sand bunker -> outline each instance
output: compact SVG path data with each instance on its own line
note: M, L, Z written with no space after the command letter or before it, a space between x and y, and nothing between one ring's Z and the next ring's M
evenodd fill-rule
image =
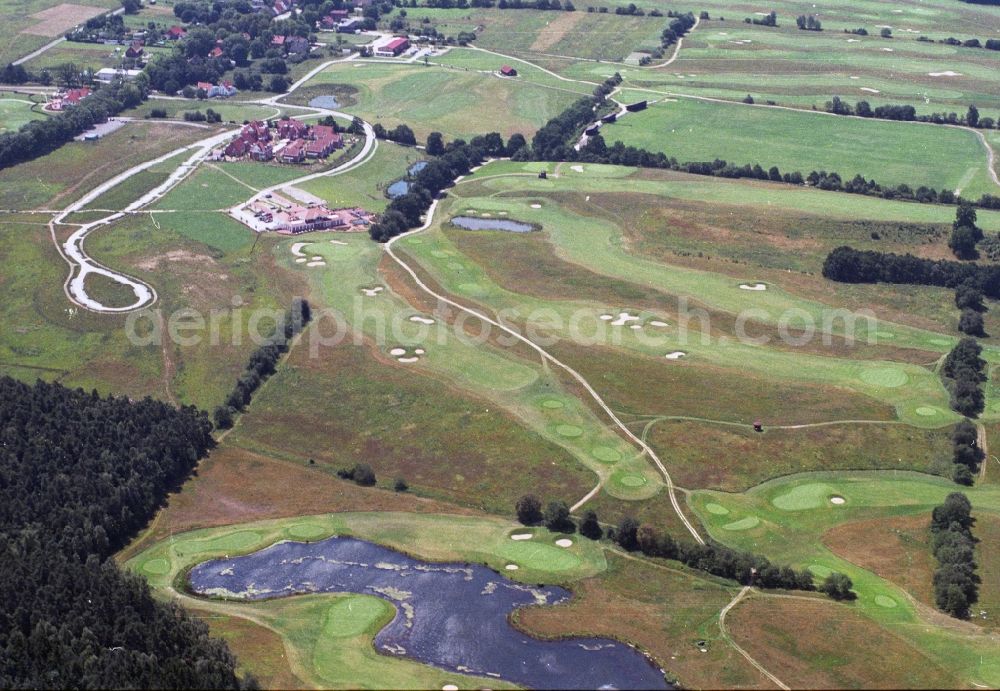
M890 48L883 48L881 49L885 52L894 52L894 49Z
M397 359L397 361L404 364L409 364L414 363L419 361L419 357L401 357Z
M847 42L850 43L859 42L859 40L857 39L847 39L846 43Z
M623 311L618 314L617 318L615 318L609 323L613 326L623 326L633 321L638 321L639 319L638 315L633 315ZM601 315L602 320L606 317L611 315Z
M529 540L532 539L533 535L532 533L516 533L510 535L510 539L517 541Z
M377 286L373 288L361 288L361 292L366 296L371 297L375 297L385 289L381 286Z
M418 348L414 350L414 353L419 356L424 355L426 351L422 348Z
M629 328L633 330L638 330L642 328L642 325L638 324L634 324L629 327Z
M579 165L572 165L570 169L576 172L582 173L585 171L584 170L583 166Z
M542 205L540 204L535 203L530 205L530 207L533 209L540 209Z
M306 263L307 268L308 267L319 267L326 266L326 263L323 261L317 261L313 260L315 261L310 261Z
M429 325L434 324L436 320L418 315L414 315L409 317L409 321L422 324Z
M301 257L305 256L301 251L301 249L309 244L304 242L299 242L294 244L293 244L291 248L291 252L297 257Z
M861 87L860 90L863 91L875 94L881 93L880 90L868 87Z
M296 263L303 263L307 261L307 258L305 257L300 257L295 260Z
M336 245L340 245L344 246L348 245L348 243L343 241L337 240L330 240L330 243Z
M940 77L945 76L950 77L957 76L961 76L963 74L949 70L948 71L927 73L929 76L936 77Z
M321 256L317 255L311 257L311 261L322 261L324 258Z
M555 544L560 547L565 548L572 546L573 542L572 540L564 538L555 541Z
M669 325L665 322L660 320L652 320L647 323L651 326L658 327L666 327Z
M406 354L406 350L403 348L393 348L388 352L395 357L403 356Z
M836 495L829 498L829 502L835 505L842 505L846 503L846 499L841 496Z
M666 358L672 360L677 360L685 357L686 353L683 351L675 351L665 355Z
M515 571L519 569L518 565L514 564L508 564L505 566L505 570L511 571Z
M754 284L740 284L739 288L743 290L758 291L763 291L767 289L766 284L762 283L756 283Z
M850 76L849 79L854 80L858 80L861 78L858 76Z

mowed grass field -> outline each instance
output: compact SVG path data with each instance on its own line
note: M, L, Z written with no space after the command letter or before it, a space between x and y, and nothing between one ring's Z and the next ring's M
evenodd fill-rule
M759 164L766 169L776 165L783 172L799 171L805 176L815 169L839 173L845 182L858 174L886 185L908 184L913 190L922 185L940 190L959 190L968 198L977 199L983 194L1000 193L988 174L987 152L974 133L954 128L823 115L785 110L682 98L657 101L644 111L627 115L600 130L609 144L615 141L663 153L681 162L723 159L736 165ZM619 100L630 103L650 96L637 91L624 91Z
M853 552L867 552L871 557L852 556L852 562L835 553L822 541L822 535L836 526L864 519L889 519L926 514L956 488L952 482L920 474L888 471L864 473L807 473L770 481L741 494L701 491L693 493L689 503L712 536L727 545L754 550L773 559L809 569L820 578L835 570L851 577L858 600L844 606L885 627L923 652L932 663L949 670L965 682L993 686L1000 682L1000 658L992 639L974 629L924 625L927 615L904 594L901 584L886 579L892 571L879 571L883 576L856 564L860 563L874 568L883 540L872 540L867 546L855 545ZM992 526L1000 508L1000 493L994 485L963 489L973 504L973 515L987 517L977 538L993 542ZM907 546L918 551L925 549L918 543ZM845 500L839 505L830 501L837 496Z
M49 116L41 112L41 105L35 99L39 98L20 94L9 93L0 94L0 133L16 131L25 124L33 120L43 119Z
M315 76L307 85L349 85L357 90L352 103L343 103L343 109L372 123L380 123L389 130L403 122L413 129L420 141L432 131L440 131L449 139L459 137L466 138L496 130L506 138L517 131L529 137L549 119L562 111L578 97L579 90L538 85L523 81L501 79L491 74L418 64L410 65L352 62L334 65Z

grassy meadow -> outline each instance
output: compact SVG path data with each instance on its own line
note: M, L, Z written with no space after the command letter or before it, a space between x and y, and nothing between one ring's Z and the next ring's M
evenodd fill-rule
M804 177L814 170L837 172L846 181L858 174L886 185L908 184L913 190L920 186L961 192L968 198L977 199L983 194L1000 194L987 172L987 153L974 133L948 127L842 117L689 99L657 99L647 110L630 114L601 129L607 143L617 142L667 154L681 162L720 159L736 164L760 164L766 169L776 165L782 172L800 171ZM630 103L648 97L641 91L624 91L620 101Z

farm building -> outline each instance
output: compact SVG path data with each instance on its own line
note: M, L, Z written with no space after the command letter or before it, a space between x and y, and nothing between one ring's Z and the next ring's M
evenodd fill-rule
M99 82L106 83L110 83L117 79L122 79L126 81L134 81L143 70L131 69L125 69L103 68L94 73L94 79Z
M399 55L409 48L410 44L408 39L404 37L398 37L380 46L375 47L374 54L379 57L395 57Z
M644 110L647 108L647 100L643 100L626 106L626 110L629 112L636 112Z
M503 65L500 69L500 74L505 77L517 77L517 70L509 65Z

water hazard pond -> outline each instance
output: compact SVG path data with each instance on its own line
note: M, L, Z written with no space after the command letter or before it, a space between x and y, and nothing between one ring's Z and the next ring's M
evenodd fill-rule
M498 230L517 233L525 233L535 231L535 226L525 223L508 219L484 218L480 218L464 216L458 216L451 219L451 223L461 228L468 230Z
M192 590L199 594L258 600L301 593L346 592L379 596L395 604L397 612L393 620L375 636L375 648L388 655L402 655L448 670L480 676L497 676L513 683L536 688L616 688L669 689L662 673L644 655L624 644L600 638L573 638L555 641L538 641L509 626L507 616L516 608L527 605L556 604L570 598L570 592L558 587L536 587L514 582L485 567L468 564L441 564L422 562L376 544L352 538L334 537L314 543L281 542L247 556L208 561L194 567L188 576Z

